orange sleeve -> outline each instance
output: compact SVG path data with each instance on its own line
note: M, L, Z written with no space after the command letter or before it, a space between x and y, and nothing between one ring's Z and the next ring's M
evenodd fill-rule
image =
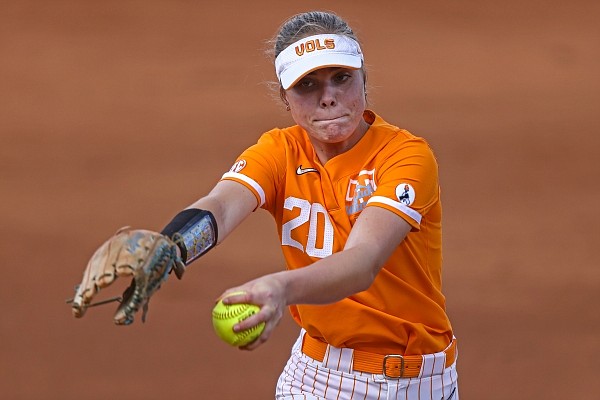
M277 130L273 130L262 135L256 144L245 150L237 159L229 171L222 176L221 180L232 180L242 184L252 191L257 200L257 208L261 207L270 210L275 202L276 194L276 189L284 178L285 174L285 146L283 146L281 136L277 134Z
M409 134L409 138L403 135L397 146L389 146L389 150L385 152L383 161L376 176L377 188L366 206L376 206L388 209L407 221L415 231L420 230L420 224L423 217L439 199L440 193L438 175L438 165L433 153L426 141L420 138L416 138Z

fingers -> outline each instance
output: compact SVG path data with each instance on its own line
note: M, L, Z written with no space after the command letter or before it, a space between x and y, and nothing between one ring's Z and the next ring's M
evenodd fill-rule
M256 314L240 322L233 327L235 332L244 331L262 323L266 324L260 336L250 344L240 347L243 350L254 350L267 341L282 318L285 307L285 297L282 289L277 280L269 276L266 276L250 282L242 286L228 290L218 298L222 299L224 304L250 303L260 307L260 311Z
M81 283L77 286L75 295L73 299L72 306L72 311L73 315L77 318L81 318L85 313L87 306L91 301L97 289L95 285L91 276L92 272L90 268L91 259L84 272L84 275Z
M263 322L265 323L264 329L260 336L255 340L247 345L240 347L241 350L253 351L269 340L275 328L279 323L283 314L280 313L268 306L264 306L259 313L249 318L234 326L234 331L239 331L248 329Z
M141 230L131 230L126 226L120 230L99 247L90 259L85 269L81 283L76 290L75 296L72 302L72 311L75 317L82 317L96 295L100 290L109 286L119 277L142 276L144 285L140 285L139 290L131 299L124 301L115 318L116 324L128 324L132 320L132 316L155 291L159 288L161 283L166 279L170 269L174 268L179 279L183 275L184 266L177 252L177 245L173 244L169 239L153 231Z
M87 307L91 302L96 293L103 287L107 286L114 281L114 272L101 270L96 266L105 264L107 259L107 252L104 250L108 247L108 242L106 242L95 252L89 261L84 272L83 278L77 289L73 302L73 312L76 317L82 317ZM99 272L101 275L97 276Z
M115 258L119 248L113 244L113 237L101 245L91 257L84 271L83 277L81 282L78 286L72 304L72 313L77 318L81 318L85 313L95 296L100 290L112 284L117 276ZM131 270L127 268L127 273L124 271L118 275L131 275Z
M246 303L255 304L260 306L260 304L255 303L251 301L251 295L247 292L243 290L237 289L230 289L224 293L217 299L215 303L222 299L224 304L228 305L235 304Z

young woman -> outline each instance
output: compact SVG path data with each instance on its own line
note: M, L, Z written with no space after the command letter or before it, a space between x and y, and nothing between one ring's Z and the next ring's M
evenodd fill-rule
M366 74L360 44L348 24L334 13L308 12L294 16L283 24L274 40L275 66L282 98L296 125L264 133L257 143L244 151L212 191L177 216L164 233L169 234L179 231L189 236L194 227L216 244L216 225L219 243L254 210L262 208L270 212L276 221L287 270L267 275L225 292L223 296L241 290L244 294L226 297L229 303L249 302L261 306L261 312L234 327L240 331L265 321L266 326L261 336L245 348L251 351L269 339L287 307L302 330L277 386L277 398L458 399L456 364L456 343L445 309L445 300L441 290L441 209L437 162L426 141L388 123L366 107ZM185 251L189 265L190 255L205 252L190 245Z
M233 328L242 331L262 322L266 325L260 337L243 348L251 351L269 339L287 307L300 327L300 334L276 387L277 399L458 399L456 364L456 342L445 308L445 299L441 291L442 263L441 209L437 162L426 141L389 123L367 107L364 59L358 40L346 22L333 13L307 11L284 22L274 40L275 66L282 100L296 124L264 133L256 143L243 152L210 193L179 213L161 232L176 241L169 254L179 253L186 266L223 240L251 213L261 207L271 213L277 226L287 269L258 278L222 293L225 303L254 303L262 309ZM88 269L74 299L74 315L80 317L96 291L114 278L114 274L95 276ZM133 295L133 303L122 304L115 322L129 324L140 299ZM138 230L134 242L147 233Z

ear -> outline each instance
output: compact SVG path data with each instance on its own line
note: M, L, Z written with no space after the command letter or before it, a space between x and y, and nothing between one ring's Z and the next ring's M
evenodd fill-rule
M286 91L280 85L280 97L283 102L286 106L286 111L290 111L291 107L290 109L289 101L287 99L286 95Z
M286 96L286 93L285 88L284 90L282 86L280 86L280 97L284 104L289 105L289 103Z

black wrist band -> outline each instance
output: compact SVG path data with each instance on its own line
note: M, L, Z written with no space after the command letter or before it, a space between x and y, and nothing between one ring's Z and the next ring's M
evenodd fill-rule
M171 238L180 248L183 261L187 265L205 253L217 244L218 236L218 231L216 221L212 213L209 211L197 209L186 209L177 214L173 219L160 233Z

